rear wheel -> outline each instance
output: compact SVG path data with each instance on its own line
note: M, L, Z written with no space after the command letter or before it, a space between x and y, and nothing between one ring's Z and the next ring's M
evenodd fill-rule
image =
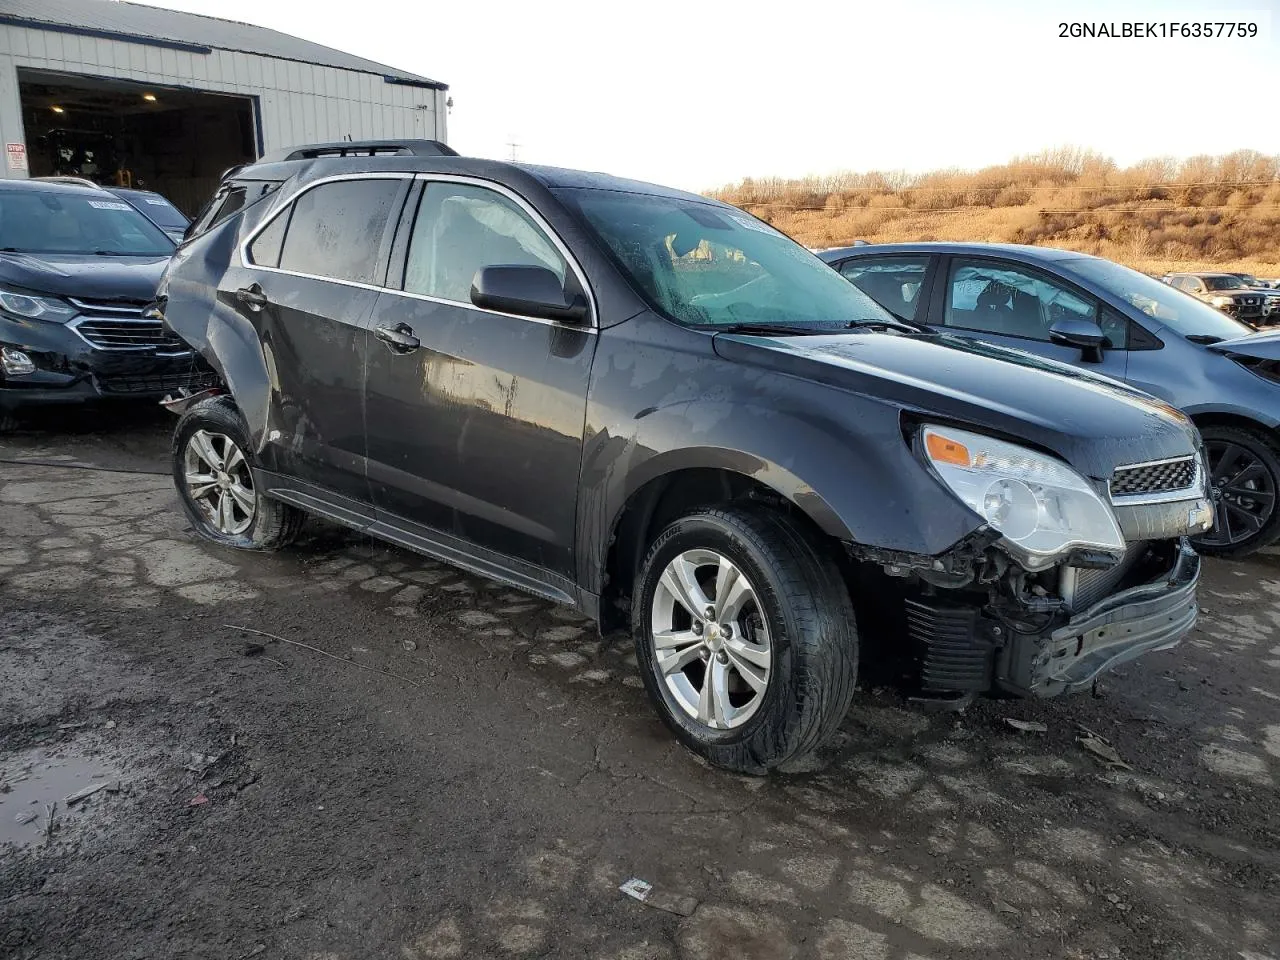
M745 773L761 773L804 756L836 732L847 711L857 675L857 638L850 598L838 570L790 520L771 511L727 508L699 511L673 522L654 542L641 568L633 612L633 634L646 688L661 716L685 745L718 766Z
M252 550L273 550L286 546L297 537L305 516L297 509L264 496L256 486L248 458L249 440L239 412L223 398L214 398L190 408L180 420L174 437L173 466L175 483L184 510L197 532L204 538L223 545Z
M1208 464L1210 493L1215 513L1215 528L1193 541L1202 553L1223 556L1243 556L1271 543L1280 535L1280 512L1276 508L1277 493L1280 489L1280 460L1270 443L1262 435L1246 429L1233 427L1205 427L1202 432Z

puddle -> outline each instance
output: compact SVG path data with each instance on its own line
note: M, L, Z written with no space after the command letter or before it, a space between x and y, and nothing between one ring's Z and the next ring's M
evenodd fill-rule
M30 845L42 840L48 818L47 807L57 801L56 823L79 819L95 806L111 796L105 789L68 807L65 799L88 787L99 784L117 785L118 773L100 759L85 756L68 749L37 748L6 760L0 770L0 844Z

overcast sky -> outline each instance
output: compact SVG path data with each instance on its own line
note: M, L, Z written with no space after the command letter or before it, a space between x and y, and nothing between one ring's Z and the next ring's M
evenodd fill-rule
M1125 163L1152 156L1225 153L1242 147L1280 154L1280 47L1271 28L1280 0L1260 0L1227 8L1216 0L1028 3L991 0L863 2L859 0L734 0L629 0L449 0L411 4L389 0L169 0L158 5L260 24L446 82L455 103L449 119L449 140L460 153L507 158L515 141L520 160L599 170L701 191L749 176L794 176L843 170L972 168L1060 144L1090 147ZM1060 20L1095 22L1229 20L1258 22L1261 36L1254 40L1058 39Z

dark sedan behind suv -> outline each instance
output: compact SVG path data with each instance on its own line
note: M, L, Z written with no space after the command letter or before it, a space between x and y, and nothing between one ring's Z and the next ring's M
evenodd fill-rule
M146 314L174 245L158 228L123 201L98 188L48 182L0 181L0 429L13 428L17 412L35 405L126 398L157 398L176 389L199 387L209 380L207 368L180 339L162 329L159 316Z
M1216 527L1195 541L1202 551L1235 556L1245 555L1280 538L1280 511L1275 500L1280 492L1280 332L1259 332L1169 285L1111 261L1071 251L1042 247L976 243L908 243L849 247L820 254L857 287L894 314L937 330L1021 350L1123 381L1172 403L1190 415L1201 431L1208 456Z
M208 540L243 549L277 548L296 535L303 512L319 515L582 610L609 627L630 621L644 683L656 708L684 744L724 767L760 773L811 751L842 724L858 673L860 628L911 654L924 690L951 703L991 689L1041 697L1086 687L1102 669L1177 642L1194 625L1199 560L1184 538L1211 523L1196 430L1176 409L1125 387L1018 353L923 332L892 317L795 243L739 209L692 195L597 174L445 156L429 143L405 145L398 156L335 157L304 149L236 171L219 192L241 202L207 216L175 256L160 290L166 323L205 356L223 378L220 394L190 399L174 436L174 479L188 517Z

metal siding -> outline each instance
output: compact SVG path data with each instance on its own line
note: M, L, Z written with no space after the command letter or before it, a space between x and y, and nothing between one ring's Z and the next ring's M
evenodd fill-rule
M382 77L361 72L216 49L207 54L161 48L111 39L51 33L14 26L0 26L0 134L6 143L24 140L15 68L19 66L103 77L119 77L157 86L185 86L217 93L256 96L264 147L268 151L310 141L410 136L443 139L444 127L440 115L447 92L386 83ZM0 178L9 176L6 163L0 159Z

